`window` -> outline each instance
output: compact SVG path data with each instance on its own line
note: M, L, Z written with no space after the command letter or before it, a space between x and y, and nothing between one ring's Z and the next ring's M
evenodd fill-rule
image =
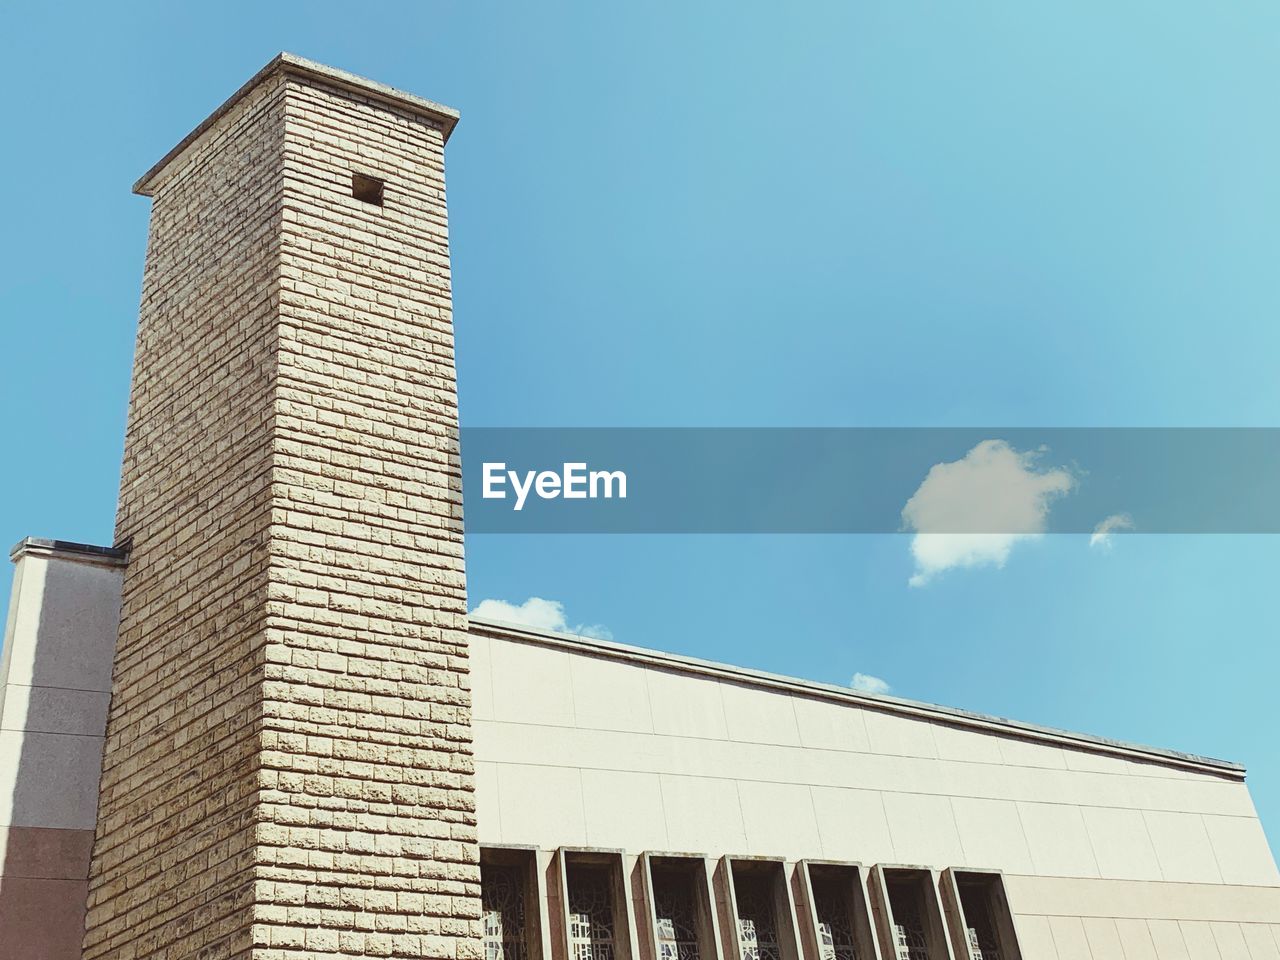
M529 960L527 941L526 905L527 901L523 870L518 866L481 864L482 911L485 960Z
M629 905L630 876L626 873L621 851L561 847L557 854L557 881L560 892L558 899L563 921L560 925L563 949L559 954L569 960L637 960L632 953L632 940L635 934L629 925L631 920Z
M859 928L864 926L867 913L861 892L861 886L857 867L839 867L835 865L806 863L803 868L808 876L814 935L818 942L818 960L859 960L863 953L858 947L865 934Z
M800 960L800 952L794 925L794 908L789 883L782 859L757 857L727 857L722 860L721 868L728 896L726 901L732 911L732 920L736 924L737 956L734 960Z
M536 854L533 849L521 847L485 847L480 848L481 900L484 960L542 960L541 943L542 911Z
M613 884L609 869L602 867L578 865L568 867L568 919L571 960L615 960L615 925L613 905Z
M735 877L735 885L740 953L741 960L781 960L780 946L772 886L769 877L758 875Z
M910 881L892 881L887 885L892 912L895 957L899 960L930 960L929 945L918 891Z
M352 196L363 202L381 207L384 199L384 181L364 174L352 173Z
M654 945L653 956L658 960L715 960L719 954L715 940L714 909L705 858L666 854L645 853L642 858L649 923L652 932Z
M945 960L951 953L947 941L947 933L935 873L927 868L877 866L872 872L872 891L881 926L882 942L886 956L899 960Z
M1001 877L997 872L948 870L944 879L944 889L959 907L952 912L958 918L962 928L963 944L968 950L968 960L1020 960L1021 956Z
M690 874L669 870L654 872L652 877L655 920L655 932L658 960L700 960L699 918L693 878Z
M719 868L726 899L737 940L737 956L732 960L800 960L800 943L796 940L795 923L795 906L791 900L791 886L781 859L764 856L725 856Z

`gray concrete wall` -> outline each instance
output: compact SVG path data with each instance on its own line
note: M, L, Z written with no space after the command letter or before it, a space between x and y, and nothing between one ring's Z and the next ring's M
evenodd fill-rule
M1240 771L1174 755L1026 730L877 700L757 679L734 669L691 665L657 654L475 625L471 631L480 838L483 845L534 845L545 868L561 846L621 849L630 872L646 850L704 853L711 868L722 855L783 856L791 870L801 858L1002 870L1026 958L1169 958L1280 960L1280 880ZM101 745L119 603L119 560L30 542L17 553L0 692L0 957L78 958ZM557 930L555 898L549 890L548 926Z
M646 850L819 859L1001 870L1028 958L1213 957L1280 958L1280 879L1239 768L1155 751L1064 736L867 697L769 682L726 667L683 665L673 657L472 624L473 679L481 843L617 848L633 857Z
M73 960L80 956L90 851L93 838L104 728L111 683L111 666L119 615L121 559L115 552L29 539L14 549L15 568L0 673L0 957L28 960Z

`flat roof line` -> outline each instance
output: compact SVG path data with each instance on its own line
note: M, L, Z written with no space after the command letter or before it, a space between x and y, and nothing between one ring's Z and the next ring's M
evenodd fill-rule
M867 707L883 712L928 719L939 719L955 725L1036 740L1102 754L1157 761L1163 764L1243 780L1246 770L1243 765L1224 760L1017 721L956 708L878 694L706 660L572 634L539 630L494 619L470 619L471 629L520 642L574 650L618 660L630 661L682 672L719 678L745 685L803 694Z
M125 566L128 559L128 550L123 548L101 546L61 540L33 537L26 537L13 546L10 551L10 559L15 562L25 555L55 556L63 559L74 560L112 566Z

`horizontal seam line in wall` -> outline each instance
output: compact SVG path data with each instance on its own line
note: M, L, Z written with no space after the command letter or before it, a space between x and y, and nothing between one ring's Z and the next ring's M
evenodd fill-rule
M13 727L4 726L0 728L1 732L33 733L51 736L60 736L77 737L88 740L96 740L100 741L104 739L105 734L90 734L74 733L62 731L42 730L33 728Z
M668 734L651 731L604 728L586 728L569 724L553 724L500 720L489 718L473 717L473 722L518 726L537 727L550 730L587 730L591 732L628 734L719 743L723 742L756 746L778 747L789 750L810 751L861 757L889 757L902 759L936 761L948 763L961 763L981 767L998 767L1117 777L1130 777L1176 783L1195 782L1191 777L1155 776L1125 772L1082 770L1069 767L1053 767L1012 763L995 763L986 761L911 754L879 753L872 751L849 751L826 747L779 743L771 741L755 741L682 734ZM1217 778L1215 782L1233 783L1244 782ZM999 737L998 732L986 736ZM1214 777L1206 772L1205 777Z
M1015 917L1040 917L1047 920L1055 918L1088 920L1093 919L1102 920L1109 919L1114 921L1127 920L1145 923L1151 921L1181 923L1231 923L1247 925L1272 926L1274 922L1265 920L1226 920L1219 918L1193 918L1166 916L1142 917L1107 915L1092 915L1082 916L1078 913L1051 914L1014 911ZM1257 887L1245 886L1245 889L1280 889L1273 887ZM1095 878L1067 878L1071 879L1097 879ZM1156 882L1154 881L1137 881L1141 882Z
M110 695L110 689L101 689L70 687L46 684L25 684L13 681L7 681L5 686L22 687L30 689L41 689L58 690L70 692L80 692Z
M1230 923L1246 925L1267 926L1273 925L1273 921L1211 918L1195 918L1164 916L1146 916L1140 917L1113 915L1092 915L1082 916L1078 913L1050 914L1017 911L1013 914L1017 917L1039 917L1047 920L1056 918L1088 920L1092 919L1103 920L1146 922L1151 921L1181 923ZM1265 889L1278 889L1276 888L1261 888Z
M1125 878L1103 877L1085 877L1070 875L1029 874L1003 871L1004 878L1016 878L1037 881L1079 880L1094 883L1129 884L1159 884L1169 886L1205 887L1214 888L1237 888L1247 890L1255 890L1259 889L1280 891L1280 886L1269 884L1250 884L1177 880L1144 880ZM1159 918L1141 918L1145 919L1161 919Z
M1067 807L1074 809L1082 808L1161 813L1181 813L1190 816L1206 816L1257 821L1257 817L1244 814L1212 813L1140 806L1118 807L1109 805L985 796L951 793L933 793L913 790L873 787L845 786L833 784L799 782L792 780L764 780L746 777L727 777L714 775L601 767L587 767L518 761L485 760L477 749L475 756L480 763L510 766L527 766L551 769L610 772L646 776L664 776L748 783L792 785L807 788L847 790L872 793L990 801Z
M956 708L892 698L863 695L846 688L688 657L566 634L526 630L522 627L482 622L472 623L472 630L490 639L588 655L659 671L717 680L721 685L743 686L856 707L872 712L961 728L992 736L1023 740L1039 745L1179 769L1243 784L1247 774L1243 765L1208 757L1199 757L1158 748L978 714Z

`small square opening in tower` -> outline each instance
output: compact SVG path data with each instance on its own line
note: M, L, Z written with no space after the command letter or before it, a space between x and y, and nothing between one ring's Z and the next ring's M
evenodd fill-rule
M364 174L352 173L352 193L353 197L363 202L379 206L383 206L384 194L384 181Z

